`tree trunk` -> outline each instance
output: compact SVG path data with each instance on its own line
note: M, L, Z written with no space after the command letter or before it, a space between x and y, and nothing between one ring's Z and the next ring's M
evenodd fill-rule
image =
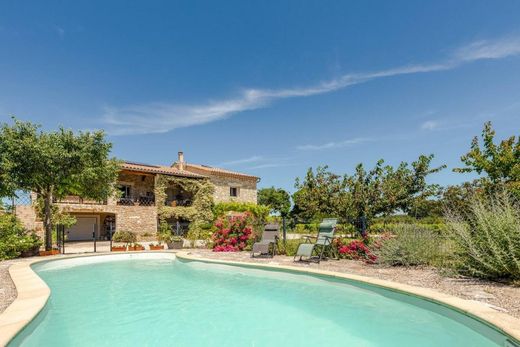
M48 251L52 249L52 221L51 217L52 213L52 203L53 195L52 190L44 196L44 209L43 224L45 232L45 250Z

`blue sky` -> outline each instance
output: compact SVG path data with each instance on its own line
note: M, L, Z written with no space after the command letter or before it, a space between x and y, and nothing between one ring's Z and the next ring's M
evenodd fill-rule
M42 124L45 129L54 129L60 125L77 129L105 129L114 145L114 155L127 160L157 164L169 164L175 160L178 150L184 150L187 161L220 166L261 176L260 186L275 186L293 190L294 177L303 176L308 167L326 164L337 173L351 173L359 161L371 167L381 157L391 164L413 160L423 153L436 155L435 164L447 164L449 168L431 178L432 183L455 184L471 177L450 172L468 148L472 137L480 133L484 122L491 119L500 138L520 134L520 1L473 1L260 1L256 2L240 1L140 1L4 1L0 3L0 121L8 121L10 115Z

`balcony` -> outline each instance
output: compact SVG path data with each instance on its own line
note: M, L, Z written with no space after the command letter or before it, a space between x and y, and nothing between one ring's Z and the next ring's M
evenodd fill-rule
M192 200L188 198L184 199L166 199L165 202L165 206L178 207L188 207L192 205Z
M53 202L59 204L74 204L93 205L104 205L108 204L106 200L102 201L98 201L90 199L85 199L81 197L77 196L69 195L71 196L66 196L60 199L53 198Z
M153 196L135 196L129 195L131 196L122 197L117 201L117 205L128 206L155 206L155 197Z

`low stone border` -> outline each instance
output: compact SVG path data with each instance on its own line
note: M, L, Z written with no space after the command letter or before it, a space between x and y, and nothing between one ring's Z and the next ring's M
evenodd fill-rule
M188 252L179 252L175 255L181 259L226 265L230 265L254 268L261 268L273 270L284 270L299 273L305 273L315 275L322 275L334 278L340 278L367 284L401 293L402 294L415 296L421 299L436 303L448 308L465 314L492 327L513 339L515 343L520 345L520 319L513 317L502 312L497 311L477 301L462 299L430 289L413 286L370 277L351 274L292 266L242 262L225 260L210 259L199 256L195 256Z
M50 290L46 283L31 269L30 265L42 260L36 258L28 261L14 264L9 267L9 273L17 290L17 297L0 316L0 346L6 346L18 332L22 330L44 307L50 295Z
M31 259L25 262L13 264L8 270L17 290L18 295L14 302L0 315L0 346L6 346L44 307L50 295L50 290L46 283L32 270L31 265L38 262L84 257L99 256L115 256L127 254L175 253L177 257L187 260L255 268L261 268L273 270L283 270L300 273L305 273L345 279L368 284L404 294L411 295L439 304L463 313L494 327L498 330L516 340L515 343L520 344L520 320L501 312L496 311L480 302L461 299L429 289L416 287L404 284L362 276L315 269L310 269L291 266L253 263L209 259L198 256L194 256L189 252L178 252L157 251L153 252L122 252L117 254L107 253L44 257Z

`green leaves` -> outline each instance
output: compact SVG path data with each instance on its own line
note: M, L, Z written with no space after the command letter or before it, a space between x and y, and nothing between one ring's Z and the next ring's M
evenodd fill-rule
M106 199L113 194L115 182L119 171L119 161L109 157L112 144L106 142L103 131L93 132L80 132L76 134L71 131L62 128L53 132L44 132L40 130L40 126L27 122L19 121L13 118L14 125L3 123L0 129L0 183L0 195L5 196L13 196L17 190L34 191L44 200L43 215L43 221L46 232L46 248L50 248L50 233L54 222L53 218L52 200L70 194L101 201Z
M495 134L491 122L486 122L482 134L482 149L477 136L472 141L470 151L461 157L461 161L465 164L465 167L453 169L456 172L475 172L479 174L486 174L483 184L487 180L493 185L505 185L513 191L517 196L520 196L520 135L517 139L514 135L502 141L497 145L494 140Z
M5 195L11 194L18 189L37 192L42 195L48 194L52 190L54 197L59 197L69 194L79 195L86 198L101 200L105 199L113 193L113 184L117 176L119 164L117 160L108 158L112 144L105 142L103 132L81 132L76 135L72 131L61 128L57 131L48 133L40 131L40 126L27 122L22 122L14 119L14 125L3 124L0 130L0 148L2 149L0 157L0 172L3 181L9 184L3 187Z
M287 216L290 211L291 205L290 197L289 193L284 190L280 188L278 189L273 187L269 188L263 188L258 191L258 204L263 205L269 206L271 208L271 212L277 213L283 216Z
M378 215L388 215L397 211L409 212L421 205L426 205L430 197L438 195L440 187L426 183L426 177L443 169L445 165L431 169L431 163L434 157L421 155L418 159L410 164L403 162L396 168L389 165L384 165L384 160L379 160L372 170L367 171L362 164L357 164L354 175L339 175L329 172L327 167L318 167L315 174L311 167L303 181L297 179L295 186L298 190L294 193L293 198L295 204L292 214L308 221L334 216L347 220L363 217L370 219Z

